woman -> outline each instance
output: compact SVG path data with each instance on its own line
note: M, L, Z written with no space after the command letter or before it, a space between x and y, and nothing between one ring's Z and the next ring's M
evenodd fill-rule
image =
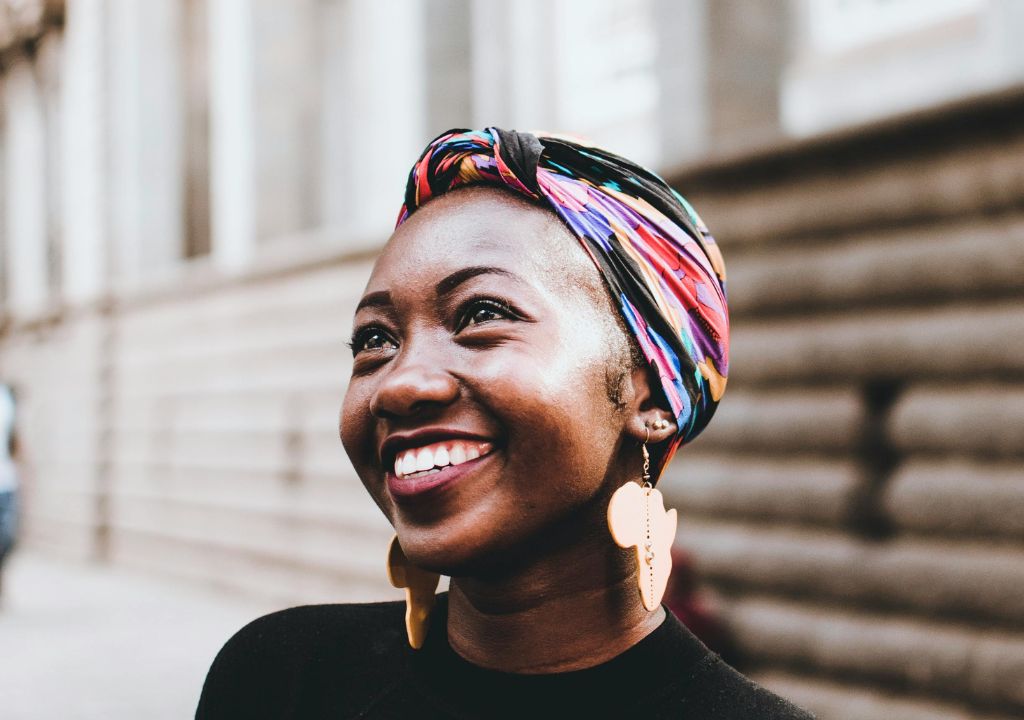
M3 572L5 563L16 542L18 535L19 511L19 481L17 464L19 457L19 446L16 425L16 400L13 388L8 384L0 383L0 603L3 598Z
M365 487L397 530L386 560L393 584L406 588L407 603L307 606L275 613L251 623L227 643L210 669L196 718L496 718L500 717L805 718L810 716L742 677L709 651L659 603L668 577L675 519L652 486L677 448L705 428L724 390L727 372L728 324L722 258L694 211L657 176L617 156L564 139L491 129L447 132L432 141L412 170L397 228L384 248L356 311L352 344L354 367L341 415L341 439ZM450 593L434 596L439 573L451 576Z

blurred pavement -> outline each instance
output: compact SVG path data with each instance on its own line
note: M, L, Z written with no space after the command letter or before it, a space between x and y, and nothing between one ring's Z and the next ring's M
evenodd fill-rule
M13 554L5 576L5 595L0 606L0 646L4 656L0 673L0 714L6 720L119 720L123 719L180 720L193 716L204 676L217 650L236 629L272 608L255 600L99 565L56 560L25 551Z

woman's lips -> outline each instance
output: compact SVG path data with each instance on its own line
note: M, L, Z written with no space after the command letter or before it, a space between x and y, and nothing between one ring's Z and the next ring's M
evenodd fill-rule
M389 491L397 501L419 499L429 493L453 484L474 471L494 454L496 447L490 442L472 442L473 449L468 452L463 448L455 447L452 454L451 443L436 443L428 447L428 453L438 451L436 446L449 445L440 454L437 463L448 462L440 467L434 466L425 471L412 469L422 465L413 465L409 466L410 473L405 473L405 457L424 458L422 449L410 451L408 455L399 454L394 468L386 473L386 480Z

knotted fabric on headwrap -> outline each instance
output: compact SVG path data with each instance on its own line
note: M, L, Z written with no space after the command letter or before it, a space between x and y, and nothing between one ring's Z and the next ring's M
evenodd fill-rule
M475 184L497 185L548 204L569 227L595 262L646 359L659 375L661 386L677 422L678 432L669 443L653 478L657 479L677 449L700 434L711 418L725 389L728 372L729 325L724 261L716 243L694 209L656 174L615 154L565 138L489 128L477 131L456 129L445 132L429 144L411 171L397 225L430 199L459 186Z

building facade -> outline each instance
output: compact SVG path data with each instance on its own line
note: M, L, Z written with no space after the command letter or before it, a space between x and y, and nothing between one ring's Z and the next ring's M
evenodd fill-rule
M734 333L730 389L710 429L673 463L664 487L682 514L679 544L691 551L733 632L743 668L828 718L1005 719L1024 711L1024 472L1024 166L1022 4L1011 0L520 0L504 3L481 0L7 0L0 4L0 296L0 376L19 387L26 450L26 542L38 548L278 598L282 603L393 598L382 571L389 528L354 477L337 437L337 417L350 367L345 341L355 301L401 204L405 173L427 139L450 127L486 125L571 131L656 167L691 199L714 230L727 260Z

